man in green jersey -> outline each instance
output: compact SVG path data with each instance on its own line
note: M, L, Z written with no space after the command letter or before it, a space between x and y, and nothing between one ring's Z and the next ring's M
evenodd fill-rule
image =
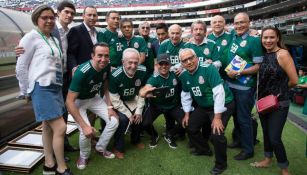
M139 91L141 87L145 85L146 79L146 67L139 65L140 59L140 54L135 48L129 48L124 51L122 60L123 66L113 70L110 76L110 82L109 86L110 98L114 109L116 110L119 117L119 126L115 134L115 154L117 158L122 159L124 158L124 144L125 140L124 136L128 129L130 125L132 130L131 137L131 142L139 148L144 148L144 144L140 143L140 133L142 118L142 114L144 106L144 98L138 96Z
M145 64L148 74L151 75L153 73L154 69L154 53L152 49L152 43L158 39L150 37L150 24L147 22L142 22L141 24L140 22L138 29L140 34L144 39L146 41L147 51L145 57L146 55L144 66Z
M143 37L139 36L135 36L133 33L133 23L131 19L130 19L125 18L120 21L120 28L123 35L119 38L120 41L122 45L122 49L124 50L128 48L134 48L140 53L140 57L139 64L145 64L145 60L147 51L147 46L146 42Z
M204 123L211 121L212 137L215 154L215 165L211 171L211 174L221 174L227 167L227 155L226 151L227 145L227 141L224 132L229 119L233 112L234 106L233 97L230 91L221 78L216 68L210 64L205 64L199 61L194 50L187 48L180 51L179 56L182 65L185 70L180 74L179 78L181 81L182 86L181 101L185 114L182 123L183 127L186 127L190 141L196 150L191 153L194 155L207 155L211 157L212 153L206 140L202 136L200 130ZM196 103L197 105L194 111L190 114L192 102L192 98Z
M158 53L158 55L164 53L169 54L170 56L171 63L172 67L171 66L171 71L175 71L176 75L180 73L182 69L180 68L179 54L180 49L184 48L184 44L185 44L182 40L182 29L178 24L174 24L169 27L169 32L168 30L169 35L169 39L164 40L161 44Z
M113 158L116 156L106 149L109 142L118 127L118 119L116 112L107 106L112 106L107 88L108 82L107 78L110 71L109 60L110 62L109 53L109 46L105 43L101 43L99 44L95 44L93 48L92 59L80 65L75 72L71 82L66 101L67 109L73 117L77 124L80 132L79 138L80 156L77 162L77 169L84 169L87 165L91 150L91 140L95 135L96 130L90 123L86 111L89 110L96 114L106 122L106 126L101 135L95 147L96 151L98 153L106 158ZM103 99L104 94L105 94L105 98Z
M215 15L211 20L211 24L212 32L206 37L209 39L216 42L215 43L216 45L220 56L219 60L221 61L221 67L219 72L220 72L222 78L226 77L227 76L225 71L224 70L228 64L227 59L227 55L228 49L233 38L233 31L232 33L225 31L225 20L222 16L218 15Z
M196 54L199 59L199 61L204 62L208 64L213 64L218 70L221 66L221 62L219 60L219 55L217 47L214 41L210 40L206 38L206 34L207 28L206 30L206 25L203 21L199 20L192 23L191 28L192 37L189 42L185 43L184 47L186 48L190 48L194 50Z
M238 13L234 19L234 24L235 34L229 48L228 55L228 62L232 65L230 69L228 69L226 81L230 88L233 94L236 103L236 107L235 111L234 120L237 125L235 128L239 127L239 131L241 145L242 149L240 153L233 158L236 160L245 160L253 157L254 153L254 137L251 112L254 106L255 100L256 75L263 58L263 53L260 40L258 36L251 36L249 33L249 28L250 24L249 17L246 13ZM243 62L247 65L242 67L236 65L245 65Z
M121 65L122 47L122 46L119 40L118 34L116 30L117 30L119 26L119 22L120 18L119 12L112 10L108 12L107 11L106 17L107 27L102 29L102 30L97 33L97 38L98 42L104 42L108 44L110 48L110 65L115 68Z
M146 128L152 127L152 125L155 120L160 114L164 114L166 120L171 118L179 123L181 123L184 114L181 108L180 102L180 98L181 86L179 81L174 72L170 72L171 62L168 54L160 54L157 59L157 64L158 72L155 72L148 80L146 84L140 91L140 96L145 97L149 97L149 102L145 110L143 120L143 126ZM170 148L177 149L177 145L174 139L174 136L177 132L179 128L174 127L169 129L164 137L164 138L168 143ZM152 132L153 132L151 141L150 148L155 148L157 145L158 138L158 134L153 127ZM159 95L153 96L155 89L159 91L159 88L166 88L166 90Z

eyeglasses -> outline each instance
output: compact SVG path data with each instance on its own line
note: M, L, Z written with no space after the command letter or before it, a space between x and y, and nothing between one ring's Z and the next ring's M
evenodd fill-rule
M185 59L181 60L181 63L186 64L189 62L192 62L194 60L195 56L193 55Z
M55 17L53 16L39 16L39 19L40 17L43 21L47 21L48 19L52 21L56 20L55 19Z
M148 29L149 31L150 27L146 27L144 26L140 28L143 29Z

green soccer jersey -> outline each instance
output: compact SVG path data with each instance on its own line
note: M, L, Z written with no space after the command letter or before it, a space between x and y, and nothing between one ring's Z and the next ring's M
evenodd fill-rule
M157 40L156 38L148 37L149 38L144 38L147 44L146 47L147 45L147 49L145 63L145 67L146 67L148 72L151 73L153 72L154 68L154 59L155 57L153 51L151 47L153 42Z
M121 65L122 64L121 61L122 53L123 49L118 37L118 33L117 32L113 32L107 29L108 28L103 28L103 29L97 32L97 41L100 42L104 42L108 44L110 49L110 65L114 67L117 67Z
M119 40L122 45L122 49L124 50L128 48L134 48L140 52L141 53L142 53L146 54L147 52L147 46L146 42L143 37L139 36L134 36L129 40L128 40L123 36L119 38Z
M180 95L181 89L179 81L174 72L169 72L169 74L167 78L166 78L162 76L158 73L155 73L148 79L147 84L151 85L153 87L158 87L156 88L163 87L169 87L169 93L168 93L164 96L157 96L156 98L152 98L150 99L151 103L152 103L163 109L171 109L177 106L178 105L180 105Z
M79 99L86 99L93 98L99 92L102 98L104 94L103 91L104 85L104 81L108 78L110 70L110 66L109 65L103 69L99 72L98 72L94 69L92 65L91 60L88 61L80 65L73 75L71 83L69 89L71 91L79 93L78 98Z
M112 71L112 74L110 75L109 86L109 92L115 94L118 93L122 101L127 101L132 100L134 99L136 95L138 95L140 89L146 82L146 67L139 65L135 74L134 77L128 77L124 70L123 65L118 68Z
M224 31L221 35L217 36L216 35L212 33L208 35L208 39L214 40L217 46L220 57L219 60L220 60L222 65L219 71L221 75L222 79L223 78L227 77L227 75L225 71L224 71L228 64L228 53L231 42L233 38L234 33L232 31L232 33Z
M240 56L242 59L246 61L248 65L253 65L257 63L261 63L263 59L263 52L260 39L258 36L250 36L248 32L240 36L234 35L234 37L230 45L230 47L228 53L228 65L231 61L236 55ZM242 84L238 79L230 79L226 80L230 83L230 86L254 87L256 84L256 74L250 77L249 76L249 80L246 84Z
M169 54L170 55L170 59L172 66L176 65L176 64L180 63L179 56L179 51L184 48L184 46L185 42L182 41L176 45L173 44L170 39L165 39L161 44L158 53L158 55L165 53Z
M213 88L222 83L224 85L225 97L225 104L226 104L232 101L233 99L232 93L230 91L227 85L224 84L216 68L212 65L205 64L200 62L197 68L197 69L194 73L190 73L186 70L185 70L180 74L179 78L181 82L182 86L182 90L185 92L190 92L193 98L199 106L206 108L210 107L214 107L213 93L212 90Z
M206 61L204 60L210 59L214 62L219 60L219 56L218 49L214 41L210 40L206 38L204 38L203 42L200 44L199 45L194 42L196 41L193 40L189 42L185 43L184 47L186 48L190 48L194 50L197 56L201 62Z
M297 84L302 84L300 85L305 84L307 83L307 76L299 76Z

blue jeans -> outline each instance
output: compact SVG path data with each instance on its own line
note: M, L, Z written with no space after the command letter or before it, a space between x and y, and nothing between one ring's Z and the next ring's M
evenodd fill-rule
M277 110L267 114L263 115L259 115L263 131L264 147L264 151L265 157L267 157L272 158L274 153L276 157L278 164L279 167L283 169L283 168L287 168L289 164L286 153L285 148L281 139L284 126L287 119L288 112L289 110L289 106L282 107L280 106Z
M128 126L129 122L129 118L121 112L118 112L119 121L119 125L114 135L115 144L114 145L115 149L120 152L124 152L125 148L125 132ZM136 124L132 124L130 125L131 131L131 136L130 134L132 144L136 144L140 143L140 135L142 123L137 125Z
M249 154L254 152L253 134L252 119L251 112L254 106L255 101L254 97L255 93L255 88L251 88L247 90L240 90L232 88L230 88L233 94L236 106L235 107L235 112L234 119L236 124L237 122L240 131L239 135L242 149L245 153Z

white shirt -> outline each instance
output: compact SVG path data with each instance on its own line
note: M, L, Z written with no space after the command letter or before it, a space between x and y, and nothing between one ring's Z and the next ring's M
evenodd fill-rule
M93 28L93 30L89 28L86 24L86 23L83 22L83 23L85 26L91 38L93 44L94 46L97 42L97 33L95 28Z
M69 31L69 27L67 31L65 30L58 20L57 19L56 23L60 36L61 41L60 41L62 45L63 59L63 71L66 72L67 70L67 52L68 44L67 35Z
M62 54L60 48L58 40L53 36L54 40L50 37L45 39L48 41L49 45L47 43L43 38L38 32L37 30L33 30L26 34L21 40L19 46L23 47L26 51L25 53L21 54L17 61L16 68L16 76L19 81L20 95L24 95L32 92L34 88L35 82L38 82L40 86L48 86L54 84L63 85L56 80L56 74L59 70L62 75L62 60L60 56ZM53 55L51 54L53 49Z

